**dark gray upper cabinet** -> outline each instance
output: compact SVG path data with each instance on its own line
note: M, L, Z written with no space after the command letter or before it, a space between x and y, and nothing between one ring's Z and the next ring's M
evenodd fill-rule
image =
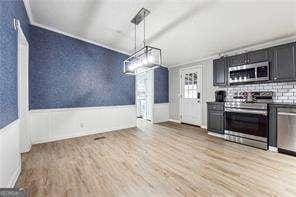
M240 54L232 56L229 56L228 59L228 65L229 67L233 66L237 66L242 65L248 63L246 62L247 56L247 55L245 52L244 54Z
M273 55L272 62L273 72L272 77L273 81L278 82L291 81L295 81L296 79L296 62L295 64L296 52L295 47L296 47L295 43L290 43L283 45L277 46L272 49L272 57Z
M269 50L267 49L261 49L263 50L251 51L253 52L248 52L246 56L247 60L246 58L246 63L250 64L255 63L267 61L269 61Z
M228 65L231 66L237 66L245 64L249 64L261 62L268 61L269 59L269 50L267 49L262 49L260 50L253 51L246 53L240 54L228 57Z
M296 42L290 43L273 47L271 48L262 49L232 56L221 58L213 61L213 86L225 86L229 83L227 81L228 79L228 67L236 66L261 62L268 61L270 64L270 80L267 82L283 82L296 81Z
M226 86L227 84L227 63L226 58L221 57L223 58L213 60L213 85L216 86Z

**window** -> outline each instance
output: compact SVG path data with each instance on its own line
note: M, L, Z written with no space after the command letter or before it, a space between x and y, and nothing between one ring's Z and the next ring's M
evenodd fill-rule
M184 98L197 98L197 87L198 89L197 78L198 78L197 73L187 73L189 74L185 74L184 81Z

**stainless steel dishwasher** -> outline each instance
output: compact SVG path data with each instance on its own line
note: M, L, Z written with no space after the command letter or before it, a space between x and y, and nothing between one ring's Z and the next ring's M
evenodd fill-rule
M279 152L281 152L296 155L296 108L278 108L277 113L277 143Z

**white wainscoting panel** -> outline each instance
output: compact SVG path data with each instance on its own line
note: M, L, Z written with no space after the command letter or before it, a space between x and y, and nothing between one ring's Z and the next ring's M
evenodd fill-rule
M10 188L14 187L21 170L21 159L19 141L19 120L17 120L0 130L0 188Z
M76 137L115 130L128 128L136 126L136 109L135 105L128 105L124 106L115 106L99 107L77 108L54 109L36 110L30 110L30 130L33 144L47 142Z
M156 123L165 122L169 120L169 103L156 103L158 104L154 104L153 119L153 123Z

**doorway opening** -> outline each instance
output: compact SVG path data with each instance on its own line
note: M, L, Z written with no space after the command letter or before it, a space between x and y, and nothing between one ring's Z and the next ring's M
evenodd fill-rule
M136 75L136 102L137 118L140 119L153 122L153 114L154 94L154 69L143 72L142 72Z

